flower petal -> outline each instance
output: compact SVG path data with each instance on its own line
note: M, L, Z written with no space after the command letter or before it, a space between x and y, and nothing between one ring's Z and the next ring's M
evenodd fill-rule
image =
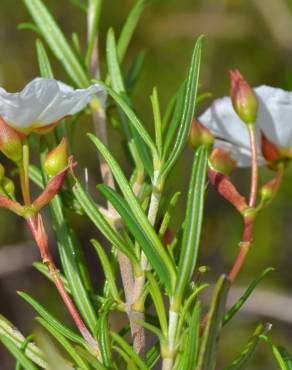
M21 92L15 93L9 93L0 87L0 115L4 118L6 122L20 131L27 132L36 127L41 127L50 125L68 115L72 115L82 110L92 99L96 93L101 104L105 105L106 96L105 89L101 86L96 84L91 86L86 89L75 89L63 83L52 79L40 78L34 78Z
M264 132L268 139L281 148L286 147L292 147L292 92L288 92L279 88L276 88L263 85L254 89L258 98L259 104L258 118L256 123L259 129L260 129Z
M230 152L233 158L236 160L239 167L243 167L250 166L250 141L248 131L246 126L240 119L234 111L230 97L225 97L220 99L215 100L211 106L199 118L199 122L208 128L215 136L215 147L220 147L225 150ZM258 135L259 139L260 135Z

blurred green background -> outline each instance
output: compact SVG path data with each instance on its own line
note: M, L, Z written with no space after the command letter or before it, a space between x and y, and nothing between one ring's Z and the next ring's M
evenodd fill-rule
M148 6L141 20L127 56L126 67L140 49L146 49L144 70L134 92L134 99L137 111L151 129L152 123L149 97L153 86L157 86L163 108L176 90L186 73L194 38L203 32L206 36L204 43L200 89L211 92L214 98L227 94L229 89L228 72L229 68L238 68L253 86L265 84L292 90L292 0L152 0ZM255 242L234 292L234 296L268 265L276 269L259 288L253 299L223 332L219 368L227 364L243 346L258 321L268 321L273 323L272 338L276 343L285 345L292 350L292 211L292 170L288 168L279 195L269 208L263 211L257 221L255 231ZM16 290L26 290L60 315L59 299L50 284L31 267L31 262L39 259L36 249L31 242L23 223L5 211L0 210L0 313L5 315L27 335L35 327L32 309L17 296ZM0 0L0 85L11 91L19 90L38 73L35 48L35 34L28 30L16 30L19 23L31 20L21 0ZM208 194L200 259L200 264L210 266L211 270L206 276L206 281L213 282L219 273L228 271L236 255L241 229L241 220L234 210L210 188ZM67 0L46 0L47 4L69 38L74 31L80 35L81 40L85 40L86 17ZM104 4L100 33L101 41L100 57L104 60L104 40L108 27L113 26L117 34L134 0L106 0ZM171 177L168 191L181 190L182 194L172 227L174 231L182 221L185 204L185 196L192 157L191 151L187 150ZM89 116L80 122L76 154L80 167L88 166L91 182L97 182L99 177L96 152L88 144L85 134L91 128ZM74 222L88 256L92 254L88 241L96 232L83 218L73 218ZM268 348L263 343L250 369L277 369ZM110 146L126 170L128 170L117 134L110 128ZM249 183L249 174L247 170L237 170L232 177L243 192L247 190ZM0 369L13 369L11 357L0 347ZM66 77L57 63L53 63L57 78L62 80ZM94 256L91 268L96 282L99 277L94 271L98 266L98 261ZM274 174L263 169L260 176L262 182ZM210 100L203 104L208 105Z

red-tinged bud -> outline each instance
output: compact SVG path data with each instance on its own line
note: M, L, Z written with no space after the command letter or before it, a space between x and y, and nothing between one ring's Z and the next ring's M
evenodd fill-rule
M61 188L64 182L66 176L69 169L68 165L63 171L59 172L56 176L52 178L44 190L33 203L32 206L35 212L37 212L49 203L59 191Z
M191 127L191 129L189 137L189 142L190 146L194 149L196 149L201 145L205 145L210 147L213 145L214 141L214 137L210 131L205 127L199 123L196 119L193 119Z
M261 150L264 157L267 162L270 163L278 161L281 159L281 153L280 148L266 137L262 131L261 134Z
M15 162L17 162L21 161L22 157L22 143L20 134L19 134L12 128L0 117L0 150L11 160Z
M68 157L67 142L66 138L63 138L59 145L55 148L49 153L47 155L44 162L44 169L47 175L51 177L55 176L68 166Z
M234 168L236 167L237 162L231 157L230 153L220 148L214 148L209 158L209 163L212 168L216 171L221 173L227 176L229 176Z
M209 168L208 171L209 180L215 188L219 194L232 204L239 212L243 214L244 210L248 208L245 198L238 192L236 188L231 181L229 177L223 174L218 172L211 168Z
M243 122L249 125L254 124L256 120L258 107L257 100L256 96L253 90L237 69L230 71L230 79L231 83L230 94L233 106L235 111Z

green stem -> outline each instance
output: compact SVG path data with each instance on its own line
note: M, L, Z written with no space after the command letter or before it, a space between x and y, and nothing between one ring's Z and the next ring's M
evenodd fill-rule
M24 204L28 206L29 205L31 204L30 190L29 179L28 171L29 165L29 146L27 142L27 140L26 139L23 143L23 157L22 161L18 164L20 180L21 189L23 197Z
M142 250L141 255L141 262L140 262L142 273L140 276L135 277L134 288L132 299L132 314L134 318L139 316L139 320L144 320L144 303L143 292L146 278L145 276L146 272L149 268L149 263L147 258L144 252ZM161 197L161 188L157 189L157 183L159 178L160 172L159 170L155 170L153 178L153 191L151 196L149 208L148 213L148 219L152 226L154 226L156 221L158 211ZM133 347L135 351L143 357L145 352L146 342L145 334L145 330L140 324L135 324L134 331L135 329Z
M256 135L255 129L254 125L248 125L248 129L250 140L251 151L252 157L251 181L251 183L249 201L249 207L252 207L251 208L255 207L257 195L258 174L257 154Z

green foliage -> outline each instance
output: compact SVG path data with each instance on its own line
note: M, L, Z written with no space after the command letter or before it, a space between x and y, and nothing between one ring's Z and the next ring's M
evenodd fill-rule
M43 0L22 0L35 23L23 23L20 28L30 29L37 33L36 49L40 76L53 79L55 75L50 56L58 60L67 76L78 88L87 87L93 80L109 92L105 106L93 100L86 110L93 116L95 133L91 132L85 138L97 148L96 159L100 161L103 183L83 185L79 178L79 167L75 169L75 162L70 158L67 177L61 190L51 199L49 221L57 243L60 262L60 273L40 247L46 243L46 234L42 227L40 216L30 203L26 205L27 221L42 252L43 263L33 264L41 274L56 285L80 333L64 324L58 314L53 314L42 304L26 293L18 293L40 315L35 319L42 328L36 335L38 346L19 332L8 320L0 316L0 340L17 360L16 369L77 369L84 370L153 369L161 360L163 370L215 370L218 356L218 340L225 335L222 328L237 314L258 285L273 268L265 269L260 276L253 280L241 298L226 313L226 300L232 282L229 276L221 275L216 284L206 316L199 293L207 287L202 271L198 266L206 195L209 148L202 146L195 152L191 170L187 169L184 173L191 172L185 209L181 224L176 214L176 203L182 191L180 179L176 180L176 188L169 191L169 178L186 146L196 107L208 94L198 95L202 42L202 35L195 41L189 68L185 79L168 103L164 113L161 107L156 86L149 100L146 96L147 106L153 117L153 130L145 125L137 113L131 94L133 86L138 82L145 54L142 50L131 60L128 75L123 61L147 0L136 0L119 34L112 28L108 29L105 40L106 65L101 64L98 53L100 24L103 8L103 0L68 0L87 18L86 43L82 44L82 35L72 33L73 49ZM61 124L45 138L33 138L34 156L39 156L40 165L35 165L28 161L25 173L40 191L48 189L48 180L42 168L46 155L65 134L70 142L70 153L75 153L74 133L77 138L79 116L77 114L68 125ZM260 342L267 341L281 370L292 370L292 362L288 351L279 346L275 346L267 336L270 325L259 325L244 348L226 370L247 369ZM94 263L103 271L103 277L94 283L84 256L83 246L70 222L76 215L92 225L93 231L88 237L97 255ZM107 138L107 124L114 121L122 142L126 143L125 156L132 155L125 169L121 160L110 149L118 144ZM153 333L157 341L146 348L143 337ZM113 323L117 315L122 315L120 331L114 329ZM167 238L173 219L176 223L177 234ZM89 189L97 189L107 207L97 203L102 200Z

